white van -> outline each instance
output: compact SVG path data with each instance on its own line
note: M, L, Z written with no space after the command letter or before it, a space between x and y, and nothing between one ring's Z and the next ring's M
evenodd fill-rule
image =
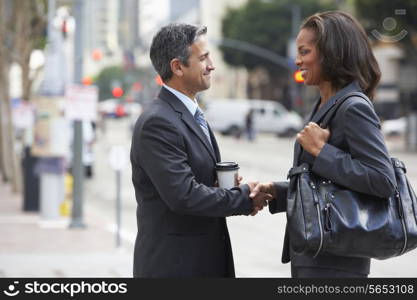
M204 113L205 117L212 129L226 135L236 135L245 131L245 118L251 108L254 111L253 122L256 132L261 132L277 134L279 136L293 136L300 131L303 125L303 120L297 113L288 111L279 103L275 101L264 100L232 99L213 99L208 102Z

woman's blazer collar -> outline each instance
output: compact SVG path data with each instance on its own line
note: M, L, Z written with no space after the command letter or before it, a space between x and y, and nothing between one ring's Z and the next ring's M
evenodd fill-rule
M353 82L349 84L339 91L326 102L319 110L318 107L320 104L320 98L317 102L314 107L314 109L309 119L312 122L314 122L320 125L320 123L323 119L327 112L336 104L338 100L342 98L349 93L358 91L362 92L362 90L358 82L357 81L353 81Z

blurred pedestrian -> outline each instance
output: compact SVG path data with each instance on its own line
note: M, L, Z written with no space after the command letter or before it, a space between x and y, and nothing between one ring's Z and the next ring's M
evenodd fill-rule
M106 121L107 119L106 113L102 111L99 112L98 126L100 130L101 136L105 136L106 135L107 127Z
M253 108L250 108L245 118L245 130L247 139L252 142L255 138L254 118L254 112Z

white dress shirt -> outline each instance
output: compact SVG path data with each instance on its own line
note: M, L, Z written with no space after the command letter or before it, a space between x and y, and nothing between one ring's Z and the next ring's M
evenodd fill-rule
M168 86L164 84L163 87L170 91L172 93L184 104L194 118L198 105L196 99L193 100L184 94L175 89Z

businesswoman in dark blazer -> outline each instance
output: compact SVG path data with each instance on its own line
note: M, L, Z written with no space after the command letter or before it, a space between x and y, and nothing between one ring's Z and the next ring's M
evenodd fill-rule
M381 197L389 197L394 191L394 172L380 129L380 122L370 103L360 97L352 96L341 105L331 122L328 129L323 129L318 126L334 103L348 93L356 91L362 92L372 99L380 76L380 71L364 29L350 14L333 11L312 15L304 21L297 38L298 55L295 62L301 71L306 85L319 87L320 96L304 129L298 133L294 153L294 167L305 161L310 164L314 173L355 191ZM323 254L314 258L295 253L291 248L291 234L286 230L282 260L283 264L291 261L292 277L367 277L370 271L370 258L343 257ZM286 211L286 198L289 182L272 182L259 184L256 190L272 193L274 197L269 206L271 213Z

